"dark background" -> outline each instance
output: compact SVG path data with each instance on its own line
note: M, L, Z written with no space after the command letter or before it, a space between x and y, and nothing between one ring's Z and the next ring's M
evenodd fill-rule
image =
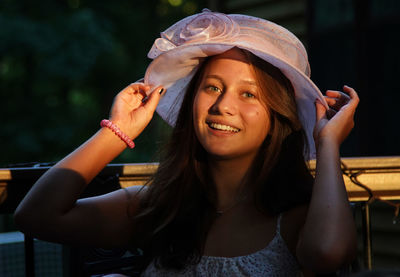
M400 1L392 0L356 0L350 1L314 0L309 10L310 20L308 31L309 52L313 78L322 91L330 88L339 89L343 83L353 86L358 92L361 100L356 116L356 125L353 132L342 148L342 155L347 156L388 156L400 154L400 129L398 109L400 98L400 53L399 48L400 36Z
M98 130L100 120L107 117L114 96L128 84L142 77L149 60L145 55L160 32L182 17L198 12L205 7L228 13L243 13L263 17L283 25L300 37L308 50L312 73L312 78L322 91L329 89L340 89L345 84L355 87L359 93L361 100L356 117L356 127L342 148L342 156L384 156L400 154L400 135L397 110L400 88L398 80L400 75L399 26L400 0L325 0L213 1L177 0L109 1L79 0L57 1L52 0L34 1L21 1L1 0L0 5L0 95L1 99L0 158L0 167L8 167L14 164L38 162L55 162L73 150ZM157 161L156 151L168 135L170 128L157 117L136 141L137 147L133 150L127 150L113 162L142 162Z
M400 1L396 0L124 0L107 1L95 0L44 0L40 1L18 0L0 0L0 167L6 167L56 162L86 140L98 130L100 120L107 117L114 96L124 87L142 77L150 61L146 55L156 37L174 22L188 15L199 12L205 7L215 11L249 14L267 19L282 25L297 35L307 47L312 73L312 79L323 92L328 89L341 89L344 84L352 86L358 91L361 100L356 116L356 127L342 146L342 156L400 156L400 134L398 108L400 100L400 50ZM371 210L373 238L374 268L399 268L399 255L398 224L393 223L393 210L391 206L375 201ZM149 127L135 141L137 148L123 152L114 162L123 163L157 161L157 150L163 143L168 135L170 128L156 115ZM15 231L11 215L0 215L0 232Z

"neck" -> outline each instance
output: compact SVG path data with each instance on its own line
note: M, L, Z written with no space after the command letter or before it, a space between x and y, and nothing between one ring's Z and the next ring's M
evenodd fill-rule
M218 199L217 208L219 210L223 210L227 209L238 202L242 200L243 197L249 193L250 189L248 186L243 187L243 182L244 178L250 167L253 161L253 157L247 157L249 158L231 159L226 160L209 158L209 164L211 175L216 186L217 195Z

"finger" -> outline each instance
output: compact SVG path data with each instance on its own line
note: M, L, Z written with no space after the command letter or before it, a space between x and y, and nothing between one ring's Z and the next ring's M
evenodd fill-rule
M332 91L330 90L326 92L326 97L334 98L339 99L341 99L341 101L346 101L350 100L350 96L347 94L343 92L339 91Z
M159 86L155 88L154 88L150 94L149 93L148 98L145 104L146 109L148 109L153 112L156 108L160 99L162 94L165 93L165 88L161 87L163 86Z
M326 94L330 96L325 96L325 99L329 106L334 109L337 110L339 110L349 102L351 98L346 94L342 92L334 91L330 91Z
M139 93L145 96L147 91L150 89L150 86L142 83L133 83L129 85L122 91L129 93L127 94L132 94Z
M350 96L350 101L349 101L352 105L357 106L359 102L359 98L357 92L352 88L346 85L343 88L343 89L347 94L348 92L349 98Z
M319 99L316 99L315 103L316 109L316 121L318 121L322 119L322 118L326 118L326 110L327 110L323 104L321 103Z
M336 105L336 104L338 100L337 98L325 97L325 100L330 107Z
M344 103L344 101L338 98L334 98L326 97L325 95L325 100L327 104L328 102L329 109L327 111L327 117L330 118L332 118L329 115L329 110L334 110L335 112L340 110L346 103Z
M327 90L325 94L327 94L325 95L331 97L335 98L339 98L340 97L342 93L340 91L332 90Z
M147 100L149 92L151 88L151 86L150 85L146 85L142 83L135 83L130 87L133 89L133 93L136 98L143 103L145 103Z
M345 99L329 98L325 98L325 99L328 104L331 110L332 109L338 111L349 102L347 101L349 100Z

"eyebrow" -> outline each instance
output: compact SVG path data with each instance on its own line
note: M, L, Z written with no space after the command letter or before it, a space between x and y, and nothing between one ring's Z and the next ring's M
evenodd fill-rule
M205 79L209 78L216 79L222 83L223 84L225 84L223 80L219 75L214 75L213 74L205 76ZM257 83L255 81L251 80L240 80L241 83L243 83L254 86L257 86Z

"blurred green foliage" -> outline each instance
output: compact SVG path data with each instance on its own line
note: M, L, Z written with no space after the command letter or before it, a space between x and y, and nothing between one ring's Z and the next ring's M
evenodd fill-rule
M55 1L45 0L40 2L24 0L19 1L3 0L0 4L0 86L2 126L0 136L1 149L0 166L5 167L11 164L35 162L55 162L73 150L98 130L100 120L107 117L114 96L128 84L141 78L150 60L145 56L158 34L178 19L201 10L205 6L202 1L189 0L107 1L81 0ZM113 162L147 162L157 160L156 150L165 140L169 132L169 127L156 116L154 120L136 142L137 148L125 151Z

